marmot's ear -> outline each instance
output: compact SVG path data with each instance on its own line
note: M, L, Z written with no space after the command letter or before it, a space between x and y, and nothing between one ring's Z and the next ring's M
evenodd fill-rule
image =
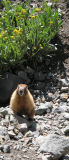
M19 89L19 83L17 86L17 89Z
M26 89L28 89L28 85L27 84Z

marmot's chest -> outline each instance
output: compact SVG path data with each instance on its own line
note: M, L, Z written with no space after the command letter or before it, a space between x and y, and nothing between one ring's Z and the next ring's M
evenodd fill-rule
M28 102L28 98L26 97L19 97L18 102L19 105L21 106L25 106Z
M21 110L28 110L31 104L30 100L26 97L20 97L18 101L18 105Z

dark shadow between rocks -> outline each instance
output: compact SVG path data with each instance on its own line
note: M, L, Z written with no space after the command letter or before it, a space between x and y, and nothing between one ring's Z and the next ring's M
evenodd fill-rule
M63 156L58 160L69 160L69 156L65 155L67 156Z
M36 131L36 123L35 119L31 120L30 120L26 117L18 115L19 114L14 114L14 116L17 120L19 124L26 123L28 128L28 130L35 131Z
M56 44L57 48L57 51L53 51L50 53L48 54L51 56L46 57L43 61L42 63L37 63L39 64L35 66L34 70L36 70L36 72L34 74L41 72L42 72L45 77L45 80L43 81L36 80L34 77L31 82L31 85L30 90L32 87L32 92L33 90L32 94L35 95L33 96L37 98L35 98L36 100L39 96L40 100L44 95L45 100L48 101L53 99L50 99L52 97L49 97L49 100L48 98L48 94L49 92L53 93L53 95L55 94L56 90L57 89L61 89L62 85L61 86L60 82L61 84L60 79L65 79L67 82L66 68L64 64L65 60L69 57L68 56L67 52L64 51L68 49L68 46L64 44L63 43L60 36L58 35L56 35L54 39L53 39L51 43L54 44ZM48 59L50 63L47 66L47 61ZM33 65L34 64L30 64L31 68ZM32 63L35 63L35 59L34 62ZM34 82L33 80L34 78ZM34 76L35 78L35 75Z
M21 79L17 76L11 73L6 73L0 77L0 106L5 106L9 104L10 99L11 95L13 92L17 87L17 86L19 83L23 83L23 80Z

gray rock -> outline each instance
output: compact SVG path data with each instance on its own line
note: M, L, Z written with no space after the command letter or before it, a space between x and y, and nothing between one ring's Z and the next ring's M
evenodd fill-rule
M19 140L23 138L23 135L20 131L17 136L18 141Z
M7 118L9 116L13 113L12 109L10 107L10 105L4 108L5 110L6 108L7 113L5 117Z
M22 79L13 74L9 73L5 75L1 78L0 79L0 104L1 106L7 104L9 101L10 97L12 93L16 88L18 84L23 82Z
M49 126L47 125L43 122L44 123L38 124L36 126L36 130L37 128L38 132L42 133L47 130L47 131L51 128L47 127Z
M43 82L37 82L39 83L35 84L35 86L34 86L36 90L40 90L45 88L45 83Z
M60 79L59 81L61 86L66 87L68 87L69 85L68 81L64 79Z
M8 134L10 138L14 138L15 139L16 134L11 130L12 131L8 131Z
M30 84L28 83L30 83L30 79L28 78L27 73L23 71L19 71L18 73L18 77L22 78L23 82L24 83Z
M48 154L47 156L47 154L45 155L42 154L41 158L43 159L41 160L52 160L51 157L52 156Z
M2 126L6 126L6 128L9 124L9 121L5 119L2 119L1 124Z
M14 146L14 149L19 150L23 149L22 148L22 144L17 144L18 145Z
M46 113L51 111L52 107L52 104L50 102L46 102L44 105L44 103L40 103L40 107L39 105L36 109L36 113L34 114L38 115L42 115Z
M52 78L52 73L50 71L47 76L47 80L48 79Z
M1 148L1 150L5 153L10 153L10 146L8 145L3 145Z
M69 113L64 112L63 115L64 118L68 120L69 120Z
M6 108L2 107L0 109L0 113L4 116L8 114L8 110Z
M68 98L68 94L67 93L63 93L60 95L60 99L64 102L66 102Z
M26 73L34 75L32 74L34 74L34 70L30 67L28 65L25 71Z
M52 110L52 113L55 113L53 114L57 113L61 113L63 110L63 108L61 108L58 106L54 106Z
M45 62L45 65L48 66L49 66L50 62L50 59L48 57Z
M26 146L27 144L31 144L32 142L32 137L28 137L27 140L26 138L23 145Z
M13 130L14 130L14 126L10 125L8 127L8 131Z
M40 72L35 72L34 77L35 80L38 81L44 81L46 76L47 75L43 74L40 70Z
M0 135L5 136L7 134L7 130L6 127L0 126Z
M0 135L0 145L3 141L4 136Z
M60 113L69 112L69 105L68 107L65 103L65 106L64 104L59 106L54 106L52 110L52 113Z
M10 117L10 122L12 123L16 123L17 121L15 117L13 117L15 116L11 114Z
M53 101L51 100L55 99L55 95L53 93L49 92L47 96L47 100L49 101Z
M61 92L68 92L69 88L67 87L62 87L61 90Z
M64 156L63 159L64 160L69 160L69 154L68 154Z
M6 153L10 153L10 146L8 145L4 145L3 152Z
M62 156L68 153L69 151L69 138L64 138L66 137L55 134L48 134L50 135L43 137L45 136L41 136L41 139L39 136L37 139L38 144L39 142L40 147L39 151L43 153L49 153L50 154L52 159L55 160L53 159L58 159Z
M69 102L69 97L67 100L68 104Z
M38 146L40 146L44 143L46 136L39 135L41 136L37 137L35 143L40 145Z
M29 125L33 125L32 124L31 120L30 123L27 118L26 120L26 118L22 116L22 117L16 114L14 114L15 119L17 124L19 124L18 126L18 130L20 128L20 124L26 124L29 128L31 126Z
M24 124L19 124L19 131L23 133L27 132L28 128L26 123L22 123Z
M4 156L2 155L0 155L0 160L4 160Z
M36 106L40 106L40 103L37 99Z
M25 135L27 137L33 137L33 135L34 135L32 131L29 130Z
M63 133L66 134L68 134L69 132L69 125L67 126L63 129Z
M5 141L11 140L10 139L10 138L8 134L4 137Z
M69 112L69 106L67 106L66 104L59 107L64 111L62 112Z

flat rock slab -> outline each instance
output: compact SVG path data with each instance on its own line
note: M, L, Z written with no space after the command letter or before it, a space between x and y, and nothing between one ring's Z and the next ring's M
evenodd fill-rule
M46 113L51 111L52 109L52 104L49 102L44 102L46 103L41 103L40 106L37 107L36 110L35 114L38 115L42 115Z
M67 155L65 154L69 153L69 138L66 138L66 137L55 134L50 134L47 136L39 136L36 140L37 144L38 142L40 146L39 151L42 153L49 153L50 154L52 159L55 160L53 159L58 159L64 155Z

